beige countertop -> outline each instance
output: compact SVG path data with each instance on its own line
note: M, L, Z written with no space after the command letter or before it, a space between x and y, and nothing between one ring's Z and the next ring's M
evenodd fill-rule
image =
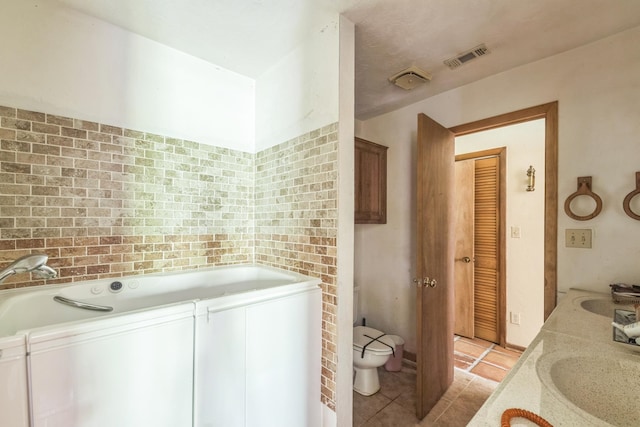
M562 299L518 362L481 408L468 425L473 426L500 426L501 413L510 408L525 409L541 416L554 426L589 426L640 425L640 406L636 403L640 385L640 346L613 342L613 329L611 325L615 309L633 309L628 306L617 305L612 302L610 295L572 289ZM521 418L513 418L511 426L533 426L537 425ZM592 312L582 307L583 303L589 306Z

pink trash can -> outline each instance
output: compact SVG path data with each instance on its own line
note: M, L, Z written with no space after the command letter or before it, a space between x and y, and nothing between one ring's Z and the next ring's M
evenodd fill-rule
M400 336L394 335L389 335L387 336L393 340L395 345L394 354L391 355L388 360L384 365L386 370L394 372L400 371L402 368L403 351L404 345L404 340Z

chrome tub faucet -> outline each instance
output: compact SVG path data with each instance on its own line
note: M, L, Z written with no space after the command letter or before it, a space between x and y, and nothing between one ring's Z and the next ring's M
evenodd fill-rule
M21 257L17 259L10 265L0 272L0 284L7 278L15 274L32 272L41 278L50 279L57 277L57 272L47 265L48 256L44 254L29 254Z

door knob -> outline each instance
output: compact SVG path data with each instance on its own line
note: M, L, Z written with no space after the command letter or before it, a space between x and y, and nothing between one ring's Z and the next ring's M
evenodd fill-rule
M461 259L466 263L470 263L471 261L470 257L466 257L466 256Z
M437 281L435 279L431 279L428 277L427 277L420 279L414 278L413 281L418 287L422 287L422 286L426 287L428 286L433 288L437 285Z

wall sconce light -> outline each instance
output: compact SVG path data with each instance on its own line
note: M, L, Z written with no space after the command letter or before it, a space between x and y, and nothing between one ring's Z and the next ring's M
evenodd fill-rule
M526 191L530 191L530 192L535 190L535 170L530 164L530 166L527 171L528 183L528 187L527 185Z

